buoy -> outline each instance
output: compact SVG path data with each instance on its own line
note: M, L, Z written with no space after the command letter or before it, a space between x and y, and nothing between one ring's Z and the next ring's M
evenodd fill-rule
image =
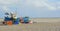
M5 26L7 24L5 20L3 23Z

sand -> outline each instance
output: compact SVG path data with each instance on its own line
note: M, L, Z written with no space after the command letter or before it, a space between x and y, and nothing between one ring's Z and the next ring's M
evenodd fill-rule
M33 19L33 20L36 20L34 22L39 21L39 22L36 23L33 23L33 24L19 24L19 25L11 25L10 27L9 25L0 25L0 31L60 31L60 18L59 19L56 19L56 18L55 19ZM47 20L46 22L43 22L44 20ZM42 22L40 20L43 20ZM54 20L55 20L55 21ZM47 22L48 21L48 22ZM52 22L53 21L53 22Z

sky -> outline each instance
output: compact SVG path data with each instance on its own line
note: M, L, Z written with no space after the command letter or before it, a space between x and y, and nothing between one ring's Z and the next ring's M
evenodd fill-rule
M0 0L0 18L3 18L5 14L3 13L8 12L16 12L18 17L20 17L23 16L21 17L28 16L33 18L40 17L38 18L43 17L60 17L60 0Z

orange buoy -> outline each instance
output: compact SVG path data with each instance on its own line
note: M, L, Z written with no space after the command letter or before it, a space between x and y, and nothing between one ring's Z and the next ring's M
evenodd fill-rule
M7 21L7 25L12 25L12 21Z

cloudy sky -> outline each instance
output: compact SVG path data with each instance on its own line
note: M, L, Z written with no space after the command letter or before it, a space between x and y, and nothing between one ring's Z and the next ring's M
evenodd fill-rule
M27 16L35 18L38 17L60 17L60 0L0 0L0 18L4 17L4 13L7 12L17 12L17 16L20 16L18 17L23 16Z

